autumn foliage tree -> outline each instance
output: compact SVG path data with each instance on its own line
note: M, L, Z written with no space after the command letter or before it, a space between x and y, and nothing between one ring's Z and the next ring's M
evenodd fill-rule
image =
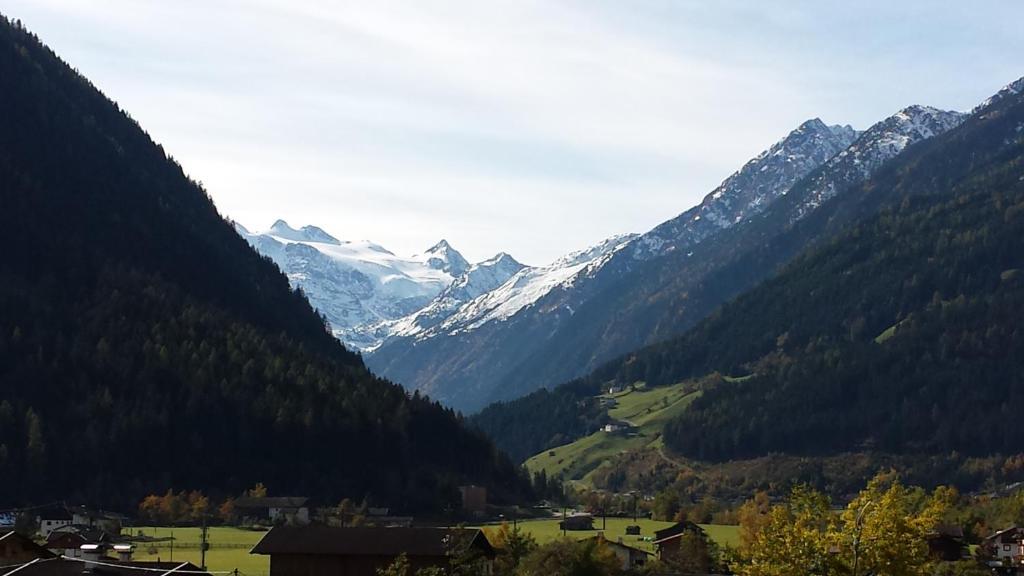
M765 508L765 498L747 504L741 514L741 540L740 558L734 569L743 576L804 576L808 574L846 574L852 576L883 574L890 576L925 576L931 574L935 566L927 548L927 536L940 524L956 497L955 491L942 487L929 494L921 488L905 486L894 473L882 473L872 479L864 490L838 515L832 512L827 496L806 487L796 487L786 502Z

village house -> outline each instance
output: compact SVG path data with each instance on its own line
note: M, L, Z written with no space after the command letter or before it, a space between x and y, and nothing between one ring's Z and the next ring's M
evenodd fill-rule
M35 543L32 539L13 531L9 531L0 534L0 567L21 564L39 559L55 558L54 554L45 548Z
M244 523L260 524L261 523L299 525L305 525L310 523L310 518L308 498L302 497L242 497L234 501L235 512Z
M433 567L446 568L452 555L466 554L477 556L485 562L489 574L495 551L480 529L418 528L373 528L369 527L339 528L320 525L304 526L277 526L270 530L253 549L250 553L270 556L270 576L376 576L378 570L390 566L399 555L405 554L412 574L419 569Z
M1001 565L1019 565L1024 554L1024 529L1015 525L995 533L984 540L983 545L992 557L994 563Z
M594 517L591 514L582 513L569 516L563 519L559 524L559 530L576 531L582 531L593 530Z
M701 527L692 522L684 521L655 532L653 543L657 551L658 559L663 562L670 563L675 563L681 560L682 549L681 548L682 537L689 533L695 534L703 538L707 537Z
M119 534L122 527L129 523L130 518L125 515L103 510L89 508L85 506L77 506L66 509L72 515L72 520L71 524L75 526L85 526L98 529L111 534Z
M624 544L621 538L617 541L608 540L604 538L602 534L587 540L596 540L602 543L615 553L620 562L620 568L624 571L629 571L643 567L652 554L643 550Z
M963 529L958 526L952 526L940 525L926 537L930 555L935 559L945 561L956 561L971 557L965 539Z
M178 573L190 576L211 576L190 562L131 561L120 561L116 558L104 556L94 562L103 562L96 564L81 558L60 558L42 559L19 569L15 576L137 576L149 574L155 576Z
M81 554L81 546L92 543L81 534L77 532L65 531L57 531L51 533L47 539L45 547L55 554L71 557L79 557Z
M53 531L69 526L73 525L73 515L68 510L63 507L54 506L43 510L37 516L37 521L39 525L39 534L44 538L48 538Z

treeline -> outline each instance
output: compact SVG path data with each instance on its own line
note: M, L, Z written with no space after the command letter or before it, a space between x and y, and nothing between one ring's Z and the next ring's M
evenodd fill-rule
M378 497L396 509L440 509L457 504L460 483L487 484L495 498L522 498L530 490L517 468L480 433L468 430L455 413L368 373L358 355L344 349L329 333L324 322L274 265L254 252L217 213L206 193L126 114L21 27L0 18L0 202L4 216L0 242L6 248L0 266L0 489L11 504L67 498L123 509L170 486L192 486L223 494L237 493L256 477L288 493L335 498L345 494Z

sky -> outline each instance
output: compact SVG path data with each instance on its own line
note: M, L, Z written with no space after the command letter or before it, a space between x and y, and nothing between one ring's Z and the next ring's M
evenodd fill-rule
M266 229L279 217L296 227L312 223L345 240L371 240L400 255L417 254L444 237L472 261L503 251L536 266L615 234L644 231L694 205L737 168L810 117L862 129L912 103L965 111L1024 73L1024 1L849 1L485 0L331 1L261 0L0 0L0 12L23 23L136 119L213 197L221 213L253 230Z

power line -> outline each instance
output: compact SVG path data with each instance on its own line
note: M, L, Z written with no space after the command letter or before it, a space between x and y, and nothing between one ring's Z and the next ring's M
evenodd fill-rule
M64 501L55 501L50 503L26 507L16 508L0 509L0 513L16 513L48 508L59 506L64 506Z
M0 569L5 569L3 570L12 569L9 571L4 573L3 576L8 576L30 565L57 560L57 558L53 558L45 559L37 558L32 561L20 564L14 565L8 565L0 567Z

